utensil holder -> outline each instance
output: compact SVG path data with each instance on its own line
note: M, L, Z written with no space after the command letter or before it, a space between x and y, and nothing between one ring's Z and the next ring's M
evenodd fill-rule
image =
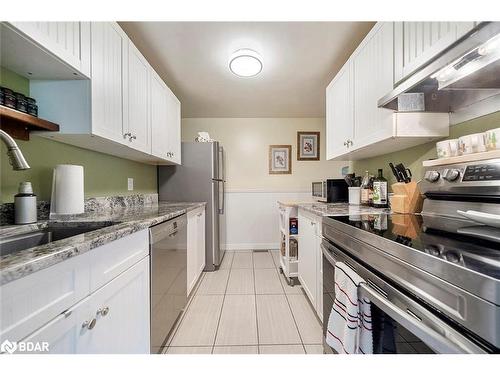
M360 205L361 203L361 187L349 187L348 189L348 193L349 205Z
M394 193L390 198L391 210L395 213L416 213L421 211L423 202L423 199L417 184L416 182L403 183L399 182L392 185L392 189Z

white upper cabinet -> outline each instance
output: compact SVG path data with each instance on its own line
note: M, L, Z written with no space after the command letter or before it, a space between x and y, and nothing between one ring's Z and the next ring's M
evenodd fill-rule
M92 133L119 143L125 143L126 118L123 113L123 108L126 108L127 99L126 94L127 70L126 59L128 48L128 39L126 35L116 23L104 22L94 22L91 26L92 66L91 92L92 108Z
M395 82L398 82L406 78L423 66L433 58L469 31L475 26L475 22L395 22Z
M349 149L356 149L388 137L392 136L392 110L377 108L377 100L393 89L393 22L384 22L376 25L351 57L353 69L354 113L354 133L353 138L349 145Z
M326 121L327 159L348 160L362 159L403 149L449 135L449 114L423 113L396 113L384 108L378 108L378 100L393 89L396 59L394 46L398 31L394 22L378 22L354 52L326 89Z
M181 121L180 102L173 93L153 69L151 75L151 134L152 132L151 146L152 154L176 164L181 164L181 135L180 131Z
M65 143L120 157L150 164L181 164L181 144L180 131L181 121L180 102L163 81L117 23L111 22L91 22L89 31L91 60L91 79L69 80L52 80L44 79L30 81L30 94L38 101L40 117L60 124L60 132L41 132L37 134Z
M129 146L140 151L149 153L151 149L151 124L149 120L150 110L149 104L150 94L149 88L150 82L150 73L152 69L147 61L135 46L129 40L128 55L128 105L127 109L128 115L128 126L126 134Z
M170 89L167 88L168 93L167 98L167 127L168 151L167 158L174 163L181 164L181 104L180 102Z
M151 116L150 118L151 122L151 151L153 155L162 158L166 158L169 150L168 127L167 107L168 103L168 89L166 85L154 70L151 73L150 88L151 92L150 96Z
M353 135L353 125L352 70L351 59L343 67L326 89L326 145L327 159L331 159L336 157L345 153L348 140L352 139Z
M90 22L10 22L13 26L35 42L83 75L90 78Z

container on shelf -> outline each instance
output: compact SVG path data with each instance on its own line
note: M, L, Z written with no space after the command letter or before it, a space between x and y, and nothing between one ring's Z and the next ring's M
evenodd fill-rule
M289 240L289 257L295 259L297 259L298 255L298 241L295 239L293 238Z
M2 106L3 105L10 108L15 109L16 109L16 97L14 91L8 88L4 87L2 87L1 92L2 90L3 102Z
M296 217L293 217L289 218L289 233L292 235L297 235L298 233L298 220Z
M284 257L286 254L286 237L282 232L281 234L281 238L280 251L282 256Z
M15 109L21 112L26 113L27 113L27 105L26 96L20 93L17 93L16 91L15 95L16 105Z
M28 97L26 97L27 107L27 113L35 117L38 117L38 107L35 99Z

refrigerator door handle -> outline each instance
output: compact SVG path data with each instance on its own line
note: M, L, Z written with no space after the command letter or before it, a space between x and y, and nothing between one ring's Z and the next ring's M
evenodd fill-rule
M221 181L222 187L222 197L221 208L219 208L219 214L224 214L225 206L225 181Z
M219 175L222 185L222 199L221 206L219 209L219 214L224 214L225 208L225 167L224 148L220 145L219 150L220 166Z
M224 182L225 180L225 165L224 154L224 150L222 146L219 149L220 157L219 155L221 162L221 172L220 170L221 176L219 176Z

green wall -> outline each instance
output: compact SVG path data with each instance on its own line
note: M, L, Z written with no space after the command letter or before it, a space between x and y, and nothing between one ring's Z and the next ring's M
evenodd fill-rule
M422 174L422 161L432 159L437 157L435 146L435 141L428 143L416 146L408 149L371 158L355 161L352 164L353 171L357 174L362 175L367 170L376 175L378 168L383 168L385 177L392 183L396 182L388 164L389 162L398 163L402 162L407 168L410 168L415 178L420 179ZM450 127L450 134L449 139L457 138L463 135L483 132L486 130L500 127L500 112L496 112L491 114Z
M1 164L0 177L0 195L1 203L12 202L20 181L31 181L39 200L50 200L52 180L52 168L58 164L76 164L84 166L85 190L85 197L133 194L140 193L157 193L157 178L156 167L84 149L32 135L29 141L16 140L32 169L24 171L13 171L6 155L6 148L2 143L0 153ZM4 86L25 94L29 95L29 80L1 67L0 74L0 85ZM127 191L127 177L134 178L134 191Z

